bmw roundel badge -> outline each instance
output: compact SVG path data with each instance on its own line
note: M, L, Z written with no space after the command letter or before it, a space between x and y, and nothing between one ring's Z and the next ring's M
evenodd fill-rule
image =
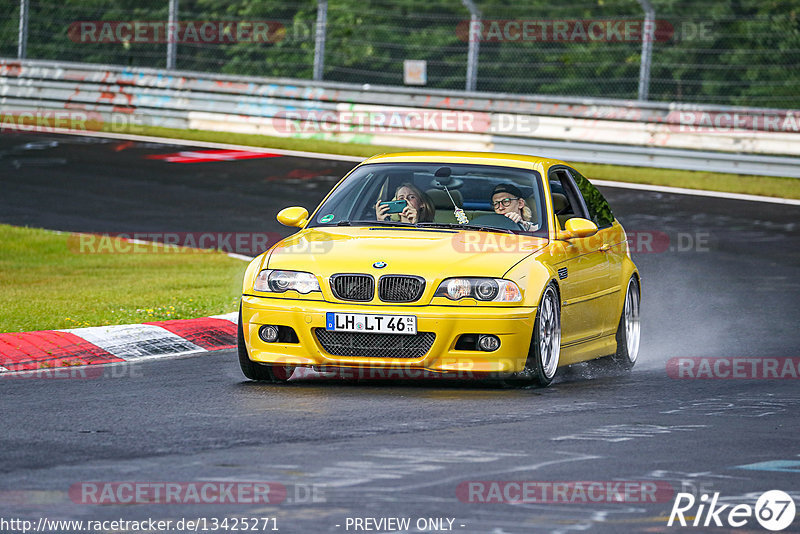
M382 261L378 261L374 263L373 262L373 267L377 269L381 269L386 267L387 265L387 263Z

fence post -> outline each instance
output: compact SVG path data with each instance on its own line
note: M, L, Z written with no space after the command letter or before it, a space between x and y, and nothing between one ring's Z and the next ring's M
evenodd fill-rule
M463 5L470 11L471 15L468 36L468 51L465 87L466 91L475 91L476 87L480 38L473 38L473 29L480 24L481 13L472 0L462 0Z
M313 80L320 81L323 79L324 64L325 46L327 27L327 0L318 0L318 4L315 39L315 49L313 69Z
M29 0L20 0L19 34L18 35L18 59L25 59L27 50L28 25L29 9Z
M169 70L174 70L176 66L176 60L178 31L177 25L178 13L178 0L169 0L169 9L167 31L167 61L166 68Z
M638 100L644 101L648 100L649 94L650 73L652 50L652 44L654 39L655 29L655 11L650 0L638 0L645 13L644 25L642 35L642 48L640 66L640 71L638 93Z

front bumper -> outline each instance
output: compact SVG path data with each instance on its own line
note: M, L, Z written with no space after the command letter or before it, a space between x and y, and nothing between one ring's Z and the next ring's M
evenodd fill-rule
M245 295L242 302L243 331L250 359L257 362L303 367L326 368L367 368L421 370L437 373L514 373L524 369L530 345L536 311L535 307L439 306L381 306L256 297ZM422 358L363 357L337 356L326 352L314 333L315 328L325 329L326 312L345 312L373 314L417 315L417 332L434 332L436 337L431 347ZM455 345L460 334L495 334L501 341L500 347L494 352L475 350L456 350ZM264 342L257 334L263 324L290 326L299 338L299 343Z

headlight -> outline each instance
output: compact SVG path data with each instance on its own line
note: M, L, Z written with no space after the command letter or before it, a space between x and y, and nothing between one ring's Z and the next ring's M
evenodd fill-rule
M473 298L480 301L509 302L517 302L522 300L521 290L514 281L490 278L451 278L443 281L436 290L434 296L446 297L451 300L458 300L462 298Z
M302 272L265 269L259 272L255 280L254 287L254 291L283 293L288 290L294 290L302 294L306 294L315 291L320 291L320 287L316 277L312 273Z

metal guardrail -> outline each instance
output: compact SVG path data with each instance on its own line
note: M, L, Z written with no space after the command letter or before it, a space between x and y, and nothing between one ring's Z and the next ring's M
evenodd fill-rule
M578 99L460 92L331 83L300 80L250 78L81 64L0 59L0 111L7 113L36 110L80 110L101 115L105 122L127 117L146 125L252 133L290 137L311 137L302 127L318 128L315 137L347 142L414 147L483 150L544 154L575 161L750 174L800 177L800 134L789 131L769 131L768 125L800 123L800 112L795 120L792 111L763 109L678 105L606 99ZM461 113L480 127L466 131L454 126L428 129L422 121L383 131L360 128L358 114L395 112L404 118L415 112L434 114ZM752 126L742 131L684 131L681 113L729 114ZM497 124L524 120L527 127L503 131Z

